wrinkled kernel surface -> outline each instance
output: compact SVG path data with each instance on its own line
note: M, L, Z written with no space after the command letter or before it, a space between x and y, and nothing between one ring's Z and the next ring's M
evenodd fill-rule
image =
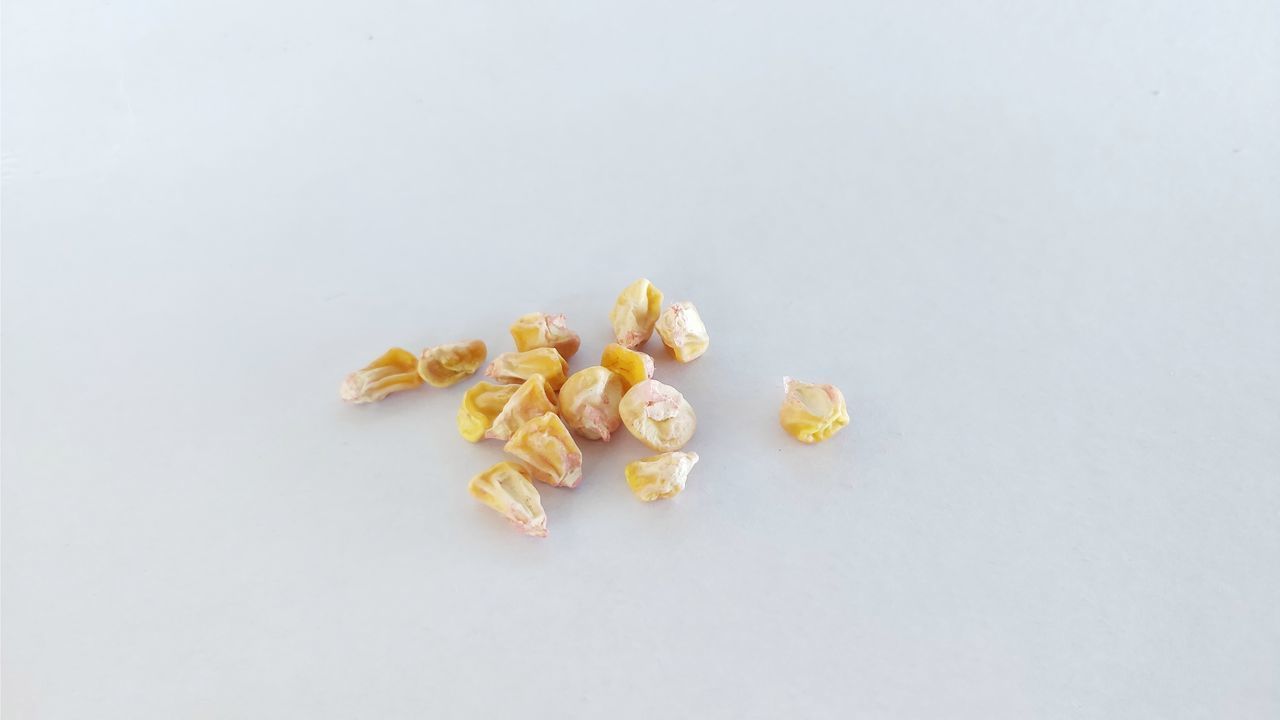
M684 363L700 357L709 348L709 338L706 327L694 305L689 302L677 302L668 307L657 321L656 328L664 344L670 349L677 361Z
M392 348L363 368L348 375L344 380L340 388L340 397L345 401L358 404L378 401L395 392L420 386L423 381L417 371L417 360L413 353L401 348Z
M436 387L448 387L461 381L473 374L484 362L487 356L487 347L481 339L464 342L441 345L424 350L417 362L417 372L429 384Z
M625 348L635 348L646 342L651 336L661 311L662 293L646 279L641 278L624 289L618 297L610 315L611 322L617 342Z
M559 399L560 411L568 427L585 439L608 441L622 423L619 408L623 392L623 382L620 377L602 366L592 366L570 376L560 391Z
M512 352L499 354L488 367L485 374L498 382L513 383L522 383L536 374L543 376L552 388L558 390L566 381L568 373L568 363L555 348L540 348L522 352Z
M684 446L693 435L696 427L696 417L692 408L678 390L651 378L636 385L626 392L620 404L620 414L624 424L633 436L652 449L662 452L674 451Z
M515 385L499 385L481 381L467 391L464 395L457 416L457 423L460 434L470 442L479 442L511 398L522 387Z
M554 412L548 412L524 423L511 437L504 446L504 450L524 461L534 479L553 486L575 488L582 479L582 453L562 421Z
M507 440L524 423L547 412L556 412L558 408L556 395L543 376L533 375L518 388L492 422L490 427L484 434L484 438Z
M645 380L653 377L654 369L654 363L652 357L642 352L626 348L616 343L609 343L602 352L601 365L619 376L623 382L624 391L634 385Z
M470 494L506 518L525 534L544 538L547 534L547 518L540 502L540 496L530 479L528 469L515 462L505 461L494 465L471 479L469 486Z
M515 343L517 350L521 352L541 348L554 348L567 360L579 350L580 342L579 335L568 328L563 314L530 313L519 317L510 328L510 333Z
M628 485L637 497L646 502L674 497L684 489L690 471L699 458L695 452L667 452L632 462L625 467L625 475Z
M806 383L787 377L784 381L785 396L780 412L780 422L785 431L802 442L815 443L829 438L848 424L850 420L843 395L839 389L832 385Z

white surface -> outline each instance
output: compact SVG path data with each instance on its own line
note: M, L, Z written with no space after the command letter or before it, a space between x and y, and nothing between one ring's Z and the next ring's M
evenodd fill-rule
M528 3L86 2L11 0L4 5L3 706L5 718L853 718L1274 718L1280 715L1280 175L1280 11L1274 2L652 3L561 3L553 12ZM353 409L336 400L340 378L395 343L413 347L477 335L504 351L508 322L527 310L563 311L584 335L583 368L607 341L606 313L618 290L639 274L701 309L714 338L711 353L685 368L660 360L659 376L685 390L702 422L691 447L703 458L677 502L644 506L627 493L620 468L646 451L629 438L590 450L587 480L577 492L546 492L551 538L523 539L465 494L466 479L503 455L459 440L453 418L464 385ZM849 398L855 426L820 447L796 445L775 424L782 374L840 384Z

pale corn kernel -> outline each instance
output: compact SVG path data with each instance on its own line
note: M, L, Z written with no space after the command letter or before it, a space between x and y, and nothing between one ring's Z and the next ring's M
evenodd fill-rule
M554 348L567 360L577 352L580 346L580 336L568 328L563 314L550 315L538 312L524 315L518 318L510 328L510 333L515 343L517 350L521 352L541 348Z
M689 302L677 302L669 306L662 314L656 324L656 329L665 345L670 349L677 361L684 363L690 362L705 353L709 346L709 338L706 327L694 305Z
M513 383L522 383L537 373L542 375L551 387L558 390L564 383L568 374L568 363L554 348L540 348L522 352L509 352L498 355L484 373L498 382Z
M780 424L789 434L804 443L815 443L829 438L848 424L850 420L843 395L836 386L807 383L783 377L785 396L780 412Z
M534 375L520 385L484 433L484 438L506 440L524 423L547 412L558 412L556 394L542 375Z
M530 479L529 470L517 462L505 461L496 464L471 479L468 488L471 495L502 515L524 533L532 536L543 537L547 536L547 518L540 501L540 496Z
M391 393L416 387L422 384L423 380L417 373L417 360L413 353L401 348L392 348L360 370L350 373L344 380L340 388L340 397L345 401L358 404L381 400Z
M634 386L624 395L620 405L620 414L624 424L633 436L652 449L662 452L677 450L684 446L692 436L696 428L696 418L693 409L679 391L656 380L648 379Z
M650 339L661 310L663 294L646 279L641 278L630 285L620 293L610 314L610 319L618 344L628 348L636 348Z
M638 498L646 502L674 497L684 489L689 473L700 457L695 453L689 452L668 452L635 461L626 466L625 475L628 485Z
M581 437L591 440L609 441L611 436L620 426L622 421L619 412L619 406L624 391L622 378L602 366L592 366L570 376L560 391L559 398L560 412L568 426Z
M524 461L533 479L553 486L575 488L582 479L582 453L562 421L554 412L547 412L522 424L503 447L505 451Z
M502 411L510 399L522 387L517 385L498 385L481 381L471 388L464 394L457 416L457 423L460 434L469 442L477 442L483 439L485 432L492 427L494 420Z
M473 374L484 362L487 356L487 349L485 343L479 339L465 342L454 343L437 346L424 350L418 360L417 369L420 376L429 384L436 387L448 387L461 381Z
M602 352L601 365L619 376L623 383L624 391L634 385L652 377L654 372L654 361L650 356L642 352L626 348L616 343L609 343Z

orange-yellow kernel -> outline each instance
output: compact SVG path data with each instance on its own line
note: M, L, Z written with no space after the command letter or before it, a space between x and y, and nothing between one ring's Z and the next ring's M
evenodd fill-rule
M429 384L435 387L448 387L461 381L473 374L484 362L487 356L486 344L480 340L447 344L429 348L423 351L417 362L417 372Z
M529 470L520 463L505 461L494 465L471 479L468 488L471 495L503 516L525 534L544 538L547 534L547 518L540 502L540 496L530 480Z
M649 280L641 278L630 285L620 293L610 314L610 319L617 342L624 347L633 349L642 345L651 337L656 322L660 314L663 295Z
M843 395L839 389L832 385L807 383L784 377L784 399L780 412L780 422L785 431L802 442L812 444L828 439L848 424L850 420Z
M401 348L392 348L363 368L348 375L344 380L340 388L340 397L345 401L357 404L378 401L395 392L420 386L424 382L417 372L417 360L413 353Z
M562 421L554 412L548 412L524 423L511 437L504 446L505 451L524 461L534 479L552 486L574 488L581 482L583 455Z
M654 369L654 363L653 358L642 352L626 348L616 343L609 343L602 352L601 365L619 376L623 382L624 391L634 385L653 377Z

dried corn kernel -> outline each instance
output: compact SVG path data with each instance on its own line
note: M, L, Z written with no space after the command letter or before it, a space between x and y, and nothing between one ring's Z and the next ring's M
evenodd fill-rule
M518 463L504 460L472 478L468 488L471 495L504 516L524 533L532 536L543 537L547 535L547 518L540 502L540 496L530 480L529 470Z
M554 348L567 360L576 353L580 345L580 339L578 334L567 328L564 314L549 315L541 313L531 313L521 316L510 328L510 333L515 343L517 350L521 352L541 348Z
M505 451L514 455L525 462L533 479L555 486L573 488L577 486L582 477L582 453L562 421L554 412L548 412L526 422L513 434L504 447Z
M570 376L560 391L559 400L561 414L568 425L575 433L587 439L608 441L613 433L620 427L622 421L618 410L623 393L623 382L620 377L601 366L594 366L580 371Z
M785 398L780 411L780 421L783 428L796 439L806 443L815 443L829 438L850 422L844 398L840 390L834 386L807 383L784 377Z
M457 383L476 372L487 356L486 344L480 340L472 340L467 342L446 344L424 350L417 362L417 372L429 384L436 387L447 387Z
M609 343L602 352L601 365L619 376L623 382L624 391L633 385L653 377L654 369L653 358L642 352L625 348L615 343Z
M653 449L662 452L677 450L684 446L693 435L696 427L696 417L692 408L679 391L656 380L648 379L634 386L624 395L619 408L623 422L631 433L644 444Z
M401 348L392 348L363 368L348 375L344 380L340 388L340 397L346 401L359 404L381 400L391 393L420 386L423 381L417 372L417 360L411 352Z
M610 315L610 319L618 344L628 348L634 348L644 344L651 336L660 313L663 294L646 279L641 278L630 285L621 292Z
M478 443L484 436L485 432L491 428L495 419L502 411L510 399L522 387L515 385L497 385L481 381L471 388L464 394L457 416L457 423L460 434L469 441Z
M547 412L554 412L558 410L556 395L542 375L535 374L518 387L484 434L484 438L507 440L524 423Z
M668 452L635 461L626 466L625 475L628 485L637 497L645 502L674 497L684 489L689 472L699 459L697 453L687 452Z
M665 345L669 348L679 362L685 363L700 357L709 348L709 337L706 328L693 304L689 302L677 302L669 306L662 314L656 324L656 329Z
M552 387L557 390L564 384L568 373L568 363L554 348L540 348L529 351L499 354L487 368L485 374L499 382L512 383L523 382L536 374L541 374Z

